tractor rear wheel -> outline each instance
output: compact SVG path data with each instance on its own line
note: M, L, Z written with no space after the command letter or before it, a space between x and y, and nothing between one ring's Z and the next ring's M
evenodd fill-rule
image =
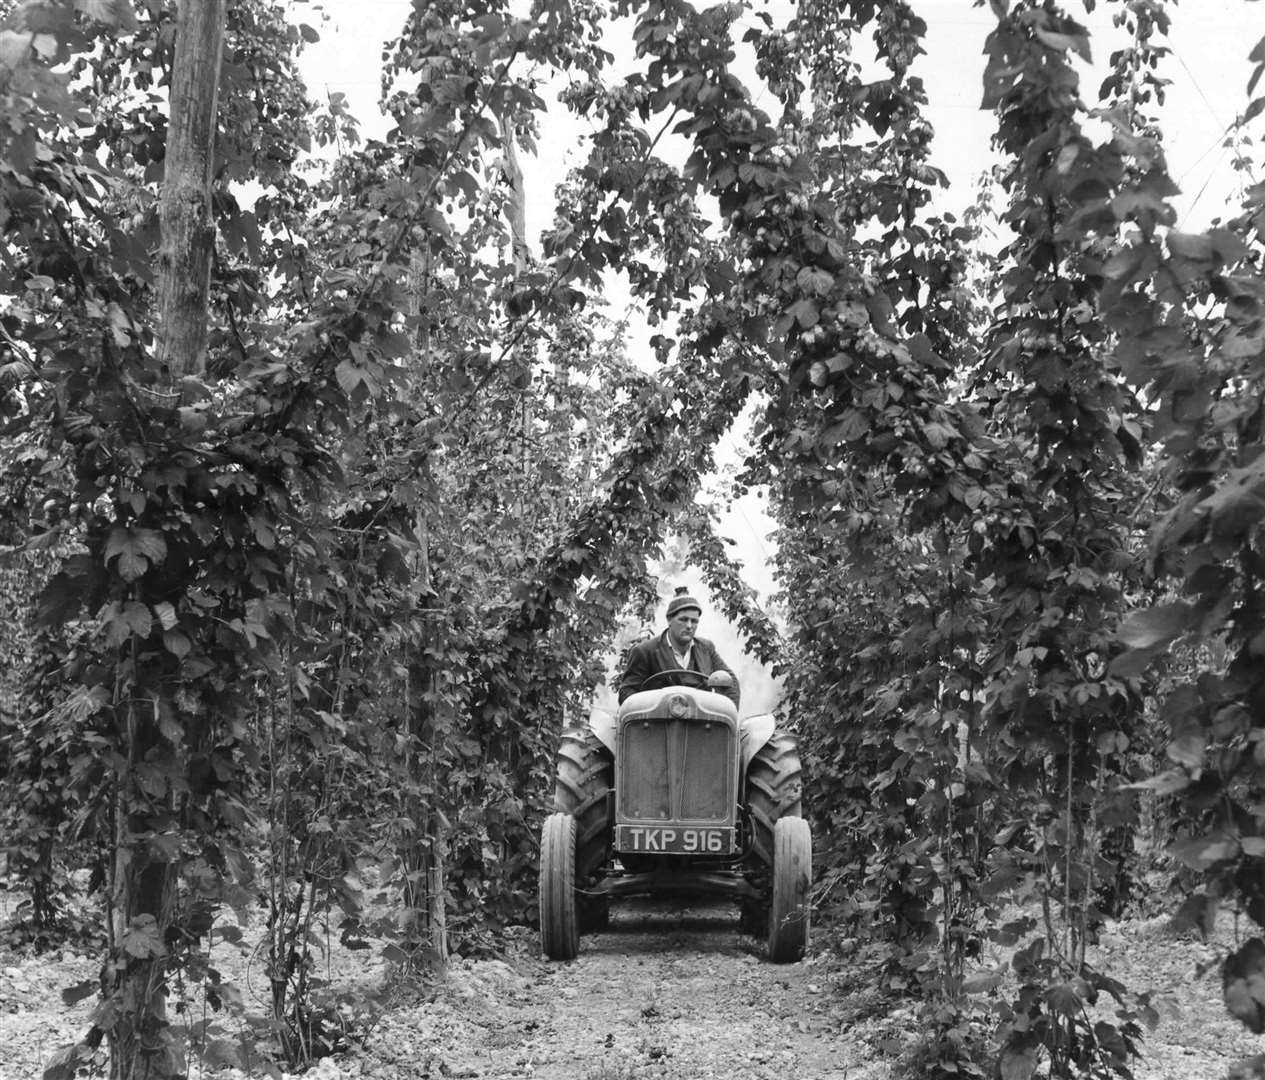
M541 941L544 953L553 960L571 960L577 955L579 931L576 906L575 871L576 823L571 814L556 812L546 818L542 834L539 892Z
M774 830L777 821L783 818L802 816L802 769L796 736L778 729L754 756L747 769L745 781L745 799L748 820L752 831L751 844L757 858L764 868L771 868L774 860Z
M591 730L570 727L562 733L557 759L554 810L567 813L574 817L576 830L576 881L582 889L592 884L597 873L610 857L611 835L611 792L613 788L613 760L609 752ZM580 897L579 908L580 929L585 932L603 930L609 924L609 899L605 897Z
M801 959L807 946L809 929L809 893L811 885L811 832L808 823L800 817L786 817L777 822L774 829L774 853L768 931L768 955L772 963L788 963Z

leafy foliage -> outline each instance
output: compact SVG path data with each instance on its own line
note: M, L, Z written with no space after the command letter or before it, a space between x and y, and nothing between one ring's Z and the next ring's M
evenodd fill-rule
M1183 910L1199 923L1222 901L1265 924L1259 754L1262 693L1262 191L1253 187L1241 215L1200 235L1178 232L1153 104L1163 96L1165 4L1134 0L1117 11L1125 37L1091 110L1080 98L1089 35L1072 14L1045 0L994 3L984 89L1004 163L966 221L935 213L934 143L917 65L927 27L910 4L844 0L807 4L783 27L764 14L735 40L746 7L665 0L603 6L418 6L386 50L382 99L396 126L362 147L343 103L310 104L294 56L316 34L264 0L229 5L210 208L215 233L205 367L174 387L158 359L159 208L167 163L173 14L165 5L46 2L17 6L0 32L0 288L7 551L56 553L38 600L39 671L5 725L7 817L38 921L53 922L68 850L94 861L109 920L101 996L87 1045L109 1044L119 1073L176 1074L183 1046L153 994L164 985L239 1009L209 956L224 913L266 909L269 1014L251 1021L296 1066L342 1045L315 962L323 929L356 943L382 937L400 969L486 948L528 912L556 733L582 718L622 619L654 597L653 561L674 532L756 654L786 673L786 705L809 743L827 863L821 890L876 943L886 992L920 997L927 1022L919 1075L1127 1075L1151 1006L1085 961L1097 925L1128 903L1137 792L1177 799L1172 856L1200 886ZM720 438L753 413L756 439L738 486L769 489L788 626L776 627L745 585L699 495ZM566 75L565 106L593 127L586 160L563 182L538 262L516 234L522 199L512 162L545 123L540 75ZM655 328L656 365L633 364L599 297L618 274ZM1252 938L1224 966L1228 1008L1259 1031L1261 943ZM620 75L599 42L613 14L632 38L635 63ZM222 1023L191 1036L210 1062L238 1061ZM1015 949L1008 977L978 968L986 944ZM328 169L300 165L311 144L339 146ZM1009 231L1000 251L980 251L990 214ZM400 902L369 903L373 881ZM48 1074L73 1074L73 1049Z

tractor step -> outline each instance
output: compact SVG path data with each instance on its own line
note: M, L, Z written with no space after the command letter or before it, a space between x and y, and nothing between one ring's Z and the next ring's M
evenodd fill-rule
M718 873L657 871L646 873L611 874L581 892L587 896L621 897L639 895L693 894L742 899L761 899L762 893L742 876L735 873Z

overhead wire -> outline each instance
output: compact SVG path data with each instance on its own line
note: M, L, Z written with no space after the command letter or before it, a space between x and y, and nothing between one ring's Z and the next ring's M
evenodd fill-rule
M1179 226L1184 226L1222 170L1230 149L1230 138L1239 121L1227 123L1214 105L1198 77L1177 48L1176 43L1170 39L1169 52L1175 58L1220 131L1217 137L1186 170L1177 182L1180 187L1184 182L1218 146L1221 150L1195 196L1183 215ZM1221 9L1227 17L1226 27L1235 25L1227 0L1222 0Z

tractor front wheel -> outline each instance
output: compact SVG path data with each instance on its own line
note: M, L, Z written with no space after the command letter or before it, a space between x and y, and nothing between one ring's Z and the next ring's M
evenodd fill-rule
M802 958L808 943L809 921L809 895L812 874L811 833L807 820L797 817L787 817L776 821L773 832L773 849L772 893L769 913L768 936L769 959L774 963L794 962Z
M546 819L542 834L539 894L541 939L544 954L553 960L570 960L577 956L579 933L576 903L575 874L576 824L573 815L556 811Z
M568 813L575 818L576 836L575 874L578 887L586 890L599 879L610 856L612 831L611 812L611 794L613 787L613 758L591 730L571 727L563 732L557 758L554 810ZM609 923L609 897L580 895L578 910L581 932L603 931Z

